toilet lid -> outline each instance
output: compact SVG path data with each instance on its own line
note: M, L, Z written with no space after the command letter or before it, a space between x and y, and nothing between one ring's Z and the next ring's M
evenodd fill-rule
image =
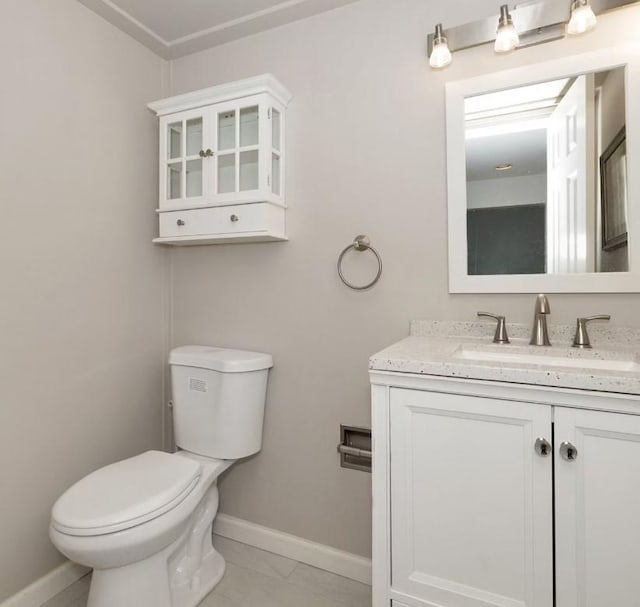
M99 535L127 529L153 519L170 510L182 501L191 492L198 481L202 468L201 464L191 459L158 451L149 451L139 455L104 467L90 474L69 488L56 502L52 511L52 525L61 532L71 535Z

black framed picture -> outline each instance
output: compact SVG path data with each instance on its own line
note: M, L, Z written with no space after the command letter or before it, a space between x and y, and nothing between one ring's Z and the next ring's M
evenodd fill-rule
M612 250L626 245L628 237L627 230L627 178L626 155L626 129L623 127L602 155L600 162L602 221L602 250Z

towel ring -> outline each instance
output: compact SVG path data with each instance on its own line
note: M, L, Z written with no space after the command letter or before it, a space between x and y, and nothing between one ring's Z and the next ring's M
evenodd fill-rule
M369 238L365 235L359 235L355 237L354 242L345 248L341 253L338 259L337 268L339 276L343 283L351 289L359 291L369 289L378 282L382 272L382 260L376 249L371 246ZM342 271L342 262L345 254L352 249L360 252L370 250L375 256L378 263L378 270L374 279L368 284L361 286L354 285L345 278Z

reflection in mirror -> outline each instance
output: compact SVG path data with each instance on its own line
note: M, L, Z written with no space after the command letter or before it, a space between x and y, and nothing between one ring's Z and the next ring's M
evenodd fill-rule
M628 271L625 124L625 67L613 69L465 98L465 123L467 218L467 267L469 275L555 274Z

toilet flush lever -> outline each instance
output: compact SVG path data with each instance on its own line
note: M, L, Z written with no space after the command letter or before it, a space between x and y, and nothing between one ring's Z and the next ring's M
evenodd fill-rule
M486 312L478 312L477 315L479 317L487 317L492 318L497 321L496 329L493 340L494 343L499 343L501 344L510 343L507 332L506 327L506 320L505 316L495 314Z

